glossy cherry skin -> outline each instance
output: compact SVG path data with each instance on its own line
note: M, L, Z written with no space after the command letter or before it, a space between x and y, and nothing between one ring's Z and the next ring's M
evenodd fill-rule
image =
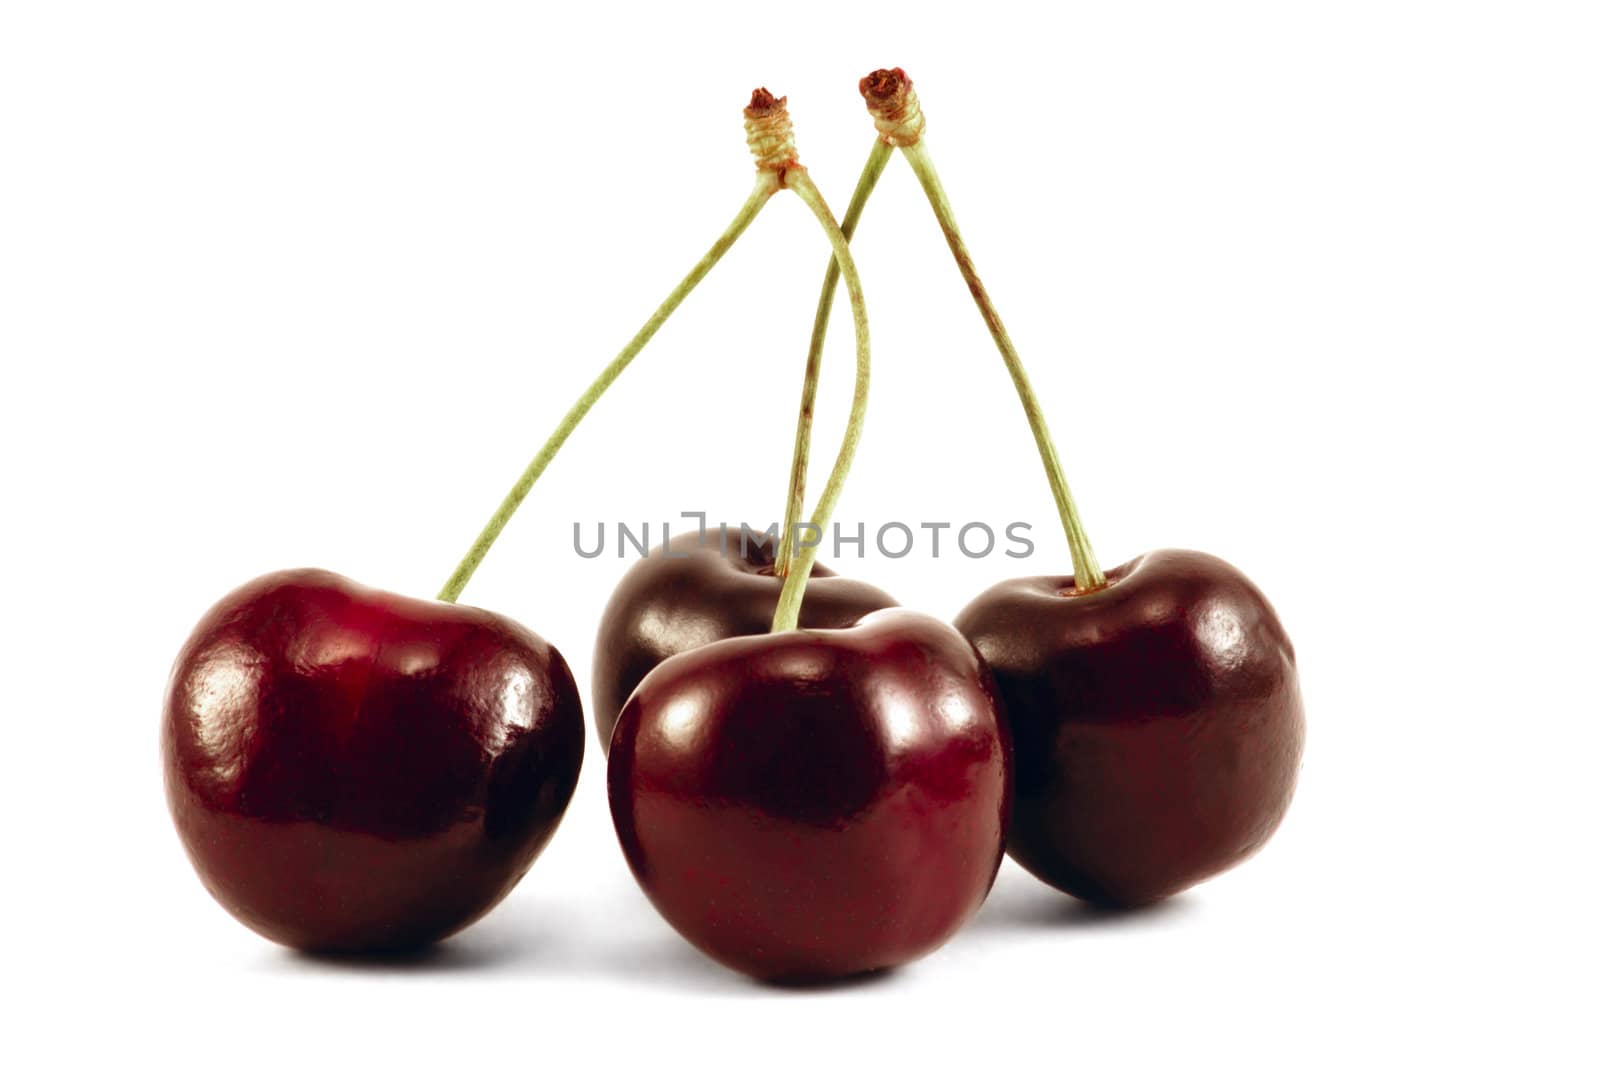
M181 839L207 890L243 923L272 940L301 949L332 952L372 952L413 948L459 931L494 906L521 878L554 832L577 783L585 732L579 694L557 650L517 623L480 609L408 598L363 587L330 572L296 569L262 576L221 599L200 621L177 657L166 696L162 741L167 797Z
M629 695L650 670L669 657L724 638L765 634L770 629L784 580L774 575L774 544L741 539L739 528L730 526L725 542L717 528L680 534L629 568L603 612L595 646L591 695L595 725L604 751L608 751L616 719ZM800 627L830 629L850 626L872 611L898 605L888 594L868 584L840 577L819 564L814 567L802 603Z
M987 671L971 646L950 627L926 615L898 609L875 612L850 629L797 631L719 641L665 661L645 678L625 705L614 736L607 777L613 819L625 856L650 901L681 934L714 959L757 978L788 981L819 980L892 967L924 955L945 942L983 903L1003 855L1011 752Z
M954 622L989 662L1015 744L1016 777L1009 854L1038 878L1074 896L1105 905L1135 906L1163 899L1238 863L1259 849L1279 825L1293 794L1303 745L1304 719L1293 648L1268 600L1242 573L1218 558L1195 552L1160 549L1109 571L1110 587L1076 595L1070 578L1036 577L1005 581L977 597Z

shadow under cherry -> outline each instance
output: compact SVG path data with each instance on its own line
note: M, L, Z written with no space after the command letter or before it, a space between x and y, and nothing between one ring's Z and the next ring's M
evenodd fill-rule
M1009 866L1002 873L984 906L968 927L970 931L1071 930L1095 930L1125 927L1164 925L1178 920L1196 910L1193 900L1179 896L1148 905L1130 908L1110 907L1089 903L1064 894Z

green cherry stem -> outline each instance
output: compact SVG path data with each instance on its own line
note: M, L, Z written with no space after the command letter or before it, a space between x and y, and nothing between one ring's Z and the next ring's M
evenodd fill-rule
M870 339L861 281L845 234L805 170L797 166L786 172L785 183L806 203L826 233L833 249L834 261L843 277L852 309L856 346L856 371L852 401L844 436L832 469L817 502L811 524L818 533L826 529L851 467L864 424L870 381ZM771 629L773 633L797 629L804 590L817 556L818 543L801 544L786 574ZM820 337L814 348L820 352Z
M1106 580L1093 551L1066 480L1038 400L1020 358L978 274L955 220L954 214L922 138L925 121L910 79L902 70L879 70L861 80L860 89L880 134L880 143L898 147L906 158L928 198L949 247L1006 366L1034 438L1066 537L1074 571L1074 589L1083 593L1104 586Z
M796 529L802 514L811 441L811 432L822 357L831 311L841 273L838 258L830 258L817 305L810 339L796 430L789 488L781 539L775 560L776 576L787 576L793 555ZM847 241L852 240L861 215L893 152L893 147L881 140L876 142L856 185L839 229Z
M1006 365L1033 436L1053 495L1073 564L1076 591L1090 591L1105 585L1105 577L1094 554L1063 471L1037 396L1018 354L974 266L925 145L919 143L901 149L925 191L960 270Z
M540 476L584 417L689 294L741 236L771 197L782 188L782 173L762 167L753 190L729 226L624 347L574 403L507 494L436 597L445 602L455 602L506 525Z

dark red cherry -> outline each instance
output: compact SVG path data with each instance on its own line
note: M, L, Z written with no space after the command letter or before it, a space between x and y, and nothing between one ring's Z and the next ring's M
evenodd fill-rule
M168 801L182 841L206 888L241 921L269 939L310 951L375 951L411 948L446 937L487 912L518 882L550 838L575 788L585 736L579 696L567 666L557 650L517 623L480 609L389 595L325 571L297 570L264 575L223 598L200 621L177 657L166 699L162 743Z
M680 534L632 566L620 581L603 613L597 635L592 680L593 718L603 749L609 751L612 732L623 704L645 675L668 657L721 639L769 632L783 582L774 572L774 544L744 536L735 525L724 536L718 528ZM813 569L801 608L801 628L839 628L853 625L869 612L898 605L888 594L868 584L840 577L818 563Z
M987 671L971 646L954 629L928 616L897 609L874 612L853 628L806 630L724 640L669 659L650 673L629 698L616 728L608 769L610 804L623 853L651 902L679 932L712 958L758 978L796 981L839 977L902 964L940 947L980 907L992 883L1004 849L1010 752Z
M1280 823L1292 796L1302 752L1304 721L1292 644L1266 598L1245 576L1221 559L1194 552L1161 549L1107 572L1109 586L1078 595L1070 578L1036 577L1005 581L977 597L954 624L981 652L993 672L1014 741L1016 772L1009 854L1040 879L1075 896L1105 905L1134 906L1166 898L1243 860L1262 846Z

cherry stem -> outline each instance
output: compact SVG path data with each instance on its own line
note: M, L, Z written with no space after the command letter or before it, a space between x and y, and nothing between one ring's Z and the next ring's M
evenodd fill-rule
M920 140L900 148L925 192L955 260L1007 368L1037 446L1067 540L1074 571L1074 589L1084 593L1104 586L1107 581L1091 546L1063 471L1039 402L1021 360L979 276L957 225L951 207L924 142Z
M926 121L910 78L900 68L875 70L860 81L859 87L879 135L879 142L901 149L923 187L951 251L1006 366L1036 443L1066 536L1074 570L1074 590L1085 593L1103 586L1107 582L1094 554L1062 470L1040 406L1018 354L975 269L972 258L960 234L949 201L923 141Z
M571 407L500 504L436 597L443 602L455 602L522 501L584 417L684 300L719 261L754 220L765 204L783 186L783 173L765 168L759 170L755 187L731 224Z
M810 526L819 534L817 543L798 544L781 590L771 632L796 630L806 584L815 563L821 534L827 527L852 464L864 423L870 380L870 340L862 286L846 234L832 214L819 191L803 168L793 167L784 174L785 182L808 206L828 236L836 265L843 277L852 308L856 346L856 373L851 407L846 428L834 465L815 507ZM858 183L857 193L863 203L872 186L867 182L865 192ZM820 333L814 339L813 351L820 354L821 340ZM826 309L819 310L819 320L825 329ZM808 363L808 380L812 377Z
M787 503L781 539L775 560L775 575L786 576L793 556L796 529L802 516L814 410L824 345L840 273L839 260L830 257L815 313L809 346L796 431ZM892 154L892 146L878 140L860 175L839 229L847 241L852 239L861 215Z

